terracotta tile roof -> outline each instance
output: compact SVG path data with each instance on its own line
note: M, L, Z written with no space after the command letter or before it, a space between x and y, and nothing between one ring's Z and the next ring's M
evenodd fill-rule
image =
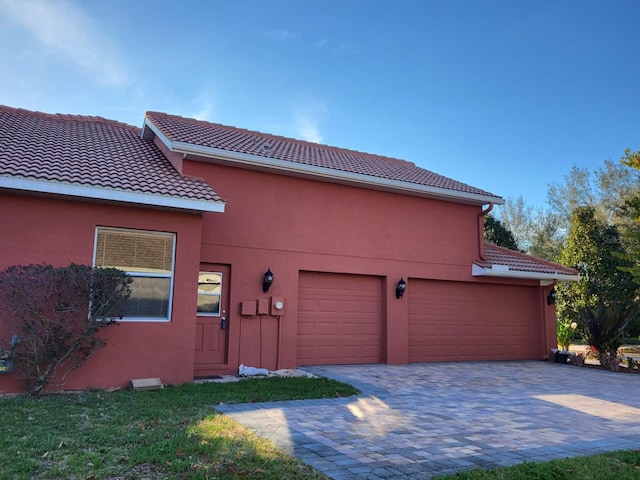
M515 251L486 242L484 251L486 260L479 260L474 263L485 268L489 268L493 265L499 265L508 266L511 271L536 273L553 275L554 274L574 276L579 275L578 271L568 267L519 252Z
M146 112L147 121L151 121L169 141L218 149L298 164L324 168L424 186L440 188L457 192L492 197L501 202L498 196L419 167L407 161L309 142L192 119L156 112Z
M221 202L222 200L204 180L182 177L153 143L140 137L141 129L101 117L51 114L0 106L0 177L21 178L119 191L207 202Z

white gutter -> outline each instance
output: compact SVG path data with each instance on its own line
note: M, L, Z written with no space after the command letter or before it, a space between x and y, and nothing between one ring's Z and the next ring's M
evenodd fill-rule
M164 207L203 212L224 212L225 206L224 202L209 201L144 193L81 185L45 180L0 176L0 189L4 188L13 190L33 192L112 201L129 203L160 207Z
M494 265L490 268L482 267L474 263L472 266L472 276L478 276L495 277L521 279L540 280L541 285L547 285L555 281L578 281L581 279L581 275L571 275L558 272L549 273L512 270L507 266L503 265Z
M339 170L260 156L182 142L171 142L150 119L145 118L142 135L145 136L144 127L149 127L171 151L189 155L189 154L210 157L252 167L281 171L288 174L296 174L308 177L318 177L343 183L364 185L370 188L392 191L399 191L415 195L439 198L461 202L482 205L487 203L504 204L504 199L489 195L476 194L437 187L428 186Z

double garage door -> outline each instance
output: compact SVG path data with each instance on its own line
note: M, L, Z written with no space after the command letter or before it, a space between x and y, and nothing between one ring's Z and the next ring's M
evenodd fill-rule
M411 279L403 301L408 302L408 353L410 362L495 360L538 358L537 351L539 333L536 327L535 302L536 289L529 287ZM385 295L380 277L359 275L301 272L299 280L299 295L297 365L348 364L380 363L384 358L383 351L384 345L382 299Z
M531 287L423 280L412 280L410 284L409 307L409 362L457 361L531 359L539 358L537 351L539 334L536 327L535 302L536 289Z

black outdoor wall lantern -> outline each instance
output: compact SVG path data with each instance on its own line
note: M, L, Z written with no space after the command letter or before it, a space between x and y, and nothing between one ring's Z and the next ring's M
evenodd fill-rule
M406 290L406 283L403 278L401 278L397 285L396 290L396 298L399 299L402 297Z
M269 289L273 282L273 274L270 269L270 266L267 271L264 275L263 284L262 289L263 287L263 293L267 293Z
M547 304L550 305L555 304L556 300L556 293L555 288L552 288L549 293L547 297Z

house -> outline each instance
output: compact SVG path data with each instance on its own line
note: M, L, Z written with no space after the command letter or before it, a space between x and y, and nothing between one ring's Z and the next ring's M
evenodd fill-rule
M546 302L555 282L577 280L575 270L483 242L483 218L494 205L504 203L499 196L426 170L410 162L149 111L141 129L98 117L50 114L0 106L0 269L15 264L44 263L67 266L70 262L119 267L135 279L125 318L118 327L104 330L109 344L67 378L64 388L101 388L127 385L133 378L160 377L165 384L177 384L208 376L235 373L241 364L272 369L324 364L543 359L556 344L554 306ZM0 393L20 388L12 375L0 375ZM13 332L0 331L1 340Z

